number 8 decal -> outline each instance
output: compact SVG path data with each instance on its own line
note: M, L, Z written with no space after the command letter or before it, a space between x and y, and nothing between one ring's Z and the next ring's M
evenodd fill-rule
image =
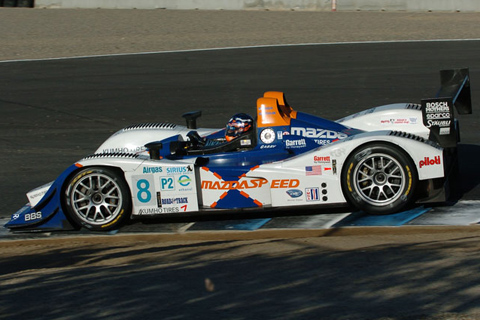
M132 176L132 185L134 190L132 190L132 194L136 206L156 206L156 199L154 195L155 188L153 176L147 175L138 175L136 176Z
M145 179L142 179L137 181L137 187L139 191L138 190L137 196L138 200L143 203L148 203L151 199L151 192L149 191L150 185L149 181Z

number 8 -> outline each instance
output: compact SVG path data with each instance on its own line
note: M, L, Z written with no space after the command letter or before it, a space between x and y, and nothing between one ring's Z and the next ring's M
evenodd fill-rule
M138 190L137 197L140 202L145 203L149 202L151 199L151 193L149 190L150 185L149 181L145 179L142 179L137 182L137 186ZM142 185L143 183L144 187L142 187Z

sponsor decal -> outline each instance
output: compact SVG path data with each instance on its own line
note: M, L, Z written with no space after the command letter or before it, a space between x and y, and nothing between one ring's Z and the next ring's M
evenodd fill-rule
M319 188L306 188L305 191L306 201L319 201Z
M338 174L337 173L337 163L336 159L333 159L332 162L332 170L334 175Z
M250 180L245 180L241 182L237 181L208 181L206 180L202 181L201 187L202 189L221 190L230 190L247 189L260 188L264 185L268 183L268 180L262 179L252 179Z
M262 132L260 134L260 140L264 143L269 144L274 142L275 140L275 132L273 129L269 128L262 130Z
M423 108L422 111L423 117L423 121L424 125L428 128L435 127L437 126L441 128L450 127L452 123L453 117L453 104L451 99L439 98L435 98L437 99L422 100L422 104ZM443 99L443 101L440 100Z
M292 198L298 198L302 196L303 194L303 192L301 190L297 189L289 189L291 190L287 190L286 193Z
M450 108L447 101L439 101L437 102L427 102L426 105L426 112L431 113L445 112L449 112Z
M153 208L139 209L138 211L138 215L153 215L169 213L175 213L180 212L180 207L165 207L161 208Z
M143 167L143 171L142 169L143 174L155 173L159 173L163 172L163 171L162 167Z
M262 112L262 115L273 115L277 113L275 112L273 107L270 107L262 105L262 106L257 109Z
M191 166L187 166L183 167L167 167L166 169L166 173L170 175L187 173L192 172L193 172L193 170Z
M449 120L427 120L427 122L426 126L429 128L433 126L445 127L449 127L451 123L451 121Z
M261 144L260 149L272 149L277 147L277 145L262 145Z
M40 212L34 212L29 214L25 214L25 221L32 221L42 219L42 212L38 211Z
M314 156L314 163L330 163L331 159L331 157L329 156Z
M428 157L425 157L424 159L419 162L419 167L422 168L423 166L440 165L441 165L441 160L440 156L436 156L432 159Z
M417 122L417 118L390 118L388 119L383 119L379 122L383 125L399 125L412 124L416 124Z
M299 186L300 185L300 181L297 179L275 179L277 180L272 180L271 184L271 188L295 188Z
M431 119L450 119L450 115L447 111L447 113L432 113L434 114L428 113L426 115L426 119L430 120Z
M344 133L323 129L312 128L292 127L291 130L291 134L294 135L298 135L310 138L314 138L333 139L344 139L348 137L348 135Z
M132 148L130 149L126 147L116 148L111 148L103 149L101 153L137 153L141 152L146 151L146 148L143 146L137 146L139 147Z
M173 178L174 177L161 177L160 180L160 186L162 191L171 191L175 190L175 182Z
M186 187L190 185L191 181L192 181L190 177L186 175L183 175L178 178L178 182L181 186Z
M206 180L202 181L201 187L202 189L219 190L234 190L251 189L260 188L267 184L269 180L263 179L249 179L251 180L237 181L208 181ZM270 187L275 189L277 188L284 189L288 188L292 189L297 187L300 185L300 181L297 179L276 179L271 181Z
M318 175L322 175L322 167L320 165L317 165L313 166L306 166L305 168L306 176Z
M285 143L286 147L291 149L294 148L301 148L306 147L306 140L304 139L301 139L297 140L285 140Z
M336 148L338 149L335 149L330 152L331 156L336 157L341 157L346 155L347 153L345 149L341 148Z
M183 204L189 203L188 202L188 198L186 197L179 197L177 198L165 198L161 200L162 205Z
M319 144L317 145L322 145L322 146L330 144L333 141L329 140L315 139L314 138L315 143Z
M445 128L440 128L439 134L442 135L449 135L450 133L450 127L443 127Z
M243 146L251 146L252 142L251 144L251 139L244 139L240 140L240 145Z

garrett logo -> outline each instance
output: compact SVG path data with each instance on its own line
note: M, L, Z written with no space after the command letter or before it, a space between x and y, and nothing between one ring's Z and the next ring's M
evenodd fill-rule
M421 168L424 166L436 165L440 165L441 163L441 161L440 156L436 156L432 159L428 158L430 157L425 157L423 161L422 159L419 163L419 167Z

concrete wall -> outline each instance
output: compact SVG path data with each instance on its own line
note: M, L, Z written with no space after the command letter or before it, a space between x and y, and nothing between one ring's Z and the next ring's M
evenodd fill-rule
M35 6L39 8L95 8L118 9L165 9L188 10L194 9L205 10L284 10L307 11L331 11L335 0L35 0ZM424 12L428 11L465 12L480 12L480 0L336 0L336 11L413 11Z

